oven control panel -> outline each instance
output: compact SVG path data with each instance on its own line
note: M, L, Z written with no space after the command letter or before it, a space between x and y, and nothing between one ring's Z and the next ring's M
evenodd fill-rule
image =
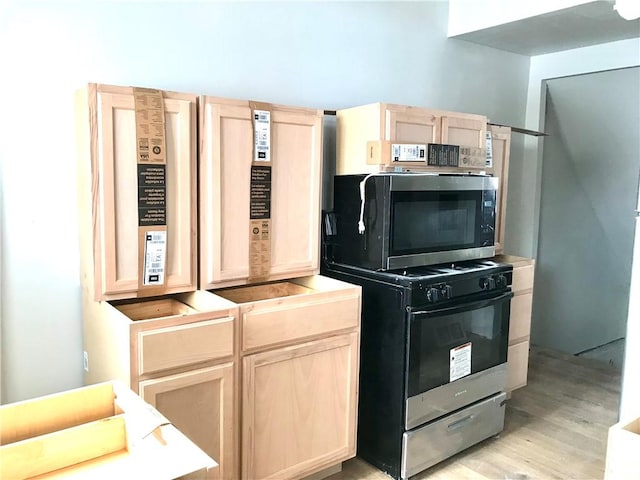
M493 290L506 288L508 285L508 280L505 274L499 273L501 274L497 274L484 277L481 277L479 281L479 286L481 290L489 291Z
M512 271L505 271L503 272L486 272L452 278L445 281L436 283L432 282L416 282L412 287L412 305L417 306L444 302L484 292L497 292L507 289L511 283Z

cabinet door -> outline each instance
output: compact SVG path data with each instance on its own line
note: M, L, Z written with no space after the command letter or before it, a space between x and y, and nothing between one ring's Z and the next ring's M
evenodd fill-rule
M440 143L441 133L441 118L440 116L425 109L406 107L402 109L387 109L386 114L386 139L392 142L407 143Z
M508 181L509 161L511 130L509 127L501 127L489 125L487 129L491 132L492 140L492 152L493 164L492 169L493 175L499 178L499 187L497 192L496 205L496 246L496 254L502 253L504 248L504 243L507 201Z
M303 477L352 457L355 452L358 360L358 333L353 333L245 357L243 368L243 404L242 479L274 479L283 480Z
M204 98L201 128L202 141L200 193L201 217L201 289L247 284L249 273L249 225L250 169L253 157L253 138L252 111L248 102ZM322 128L319 111L271 106L271 155L272 179L271 202L271 262L268 280L297 277L317 273L319 266L319 243Z
M297 110L273 107L272 112L272 208L271 275L280 278L291 278L317 273L319 268L320 212L322 149L322 117L314 110Z
M441 143L455 145L478 148L485 148L487 126L486 119L482 119L482 117L469 115L462 115L448 114L442 116L442 126Z
M183 433L218 463L220 467L220 477L229 480L237 479L234 462L234 424L233 365L229 363L151 380L139 382L139 394L147 402L153 406Z
M516 389L523 387L527 384L528 365L529 353L529 342L528 340L508 346L507 381L505 388L505 392L511 392Z
M200 261L201 289L212 288L221 283L239 281L248 277L249 269L249 216L250 170L253 153L253 132L251 110L247 102L221 103L206 97L201 109L200 204Z
M97 89L97 126L93 164L94 182L98 187L94 195L94 262L96 285L96 296L101 299L110 299L144 296L145 291L139 291L138 220L136 133L134 98L131 88L117 87L104 91ZM166 182L167 239L166 284L163 293L156 290L152 294L192 291L196 289L196 264L195 260L196 230L196 157L195 142L196 136L195 97L188 96L173 98L165 92Z

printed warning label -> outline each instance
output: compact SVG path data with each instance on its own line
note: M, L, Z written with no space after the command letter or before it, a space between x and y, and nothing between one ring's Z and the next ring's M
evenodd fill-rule
M471 361L472 359L471 354L472 344L470 342L454 348L450 350L450 383L471 373Z

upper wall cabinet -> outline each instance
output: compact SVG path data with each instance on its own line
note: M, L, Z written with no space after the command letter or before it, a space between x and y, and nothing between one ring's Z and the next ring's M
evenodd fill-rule
M370 173L394 167L384 161L371 161L367 147L367 142L384 141L402 143L425 144L433 143L455 145L480 149L486 147L487 118L480 115L461 113L391 104L377 103L337 111L337 161L336 170L337 174ZM484 162L480 167L466 166L461 163L460 167L473 168L484 168Z
M93 84L78 92L76 105L79 154L80 225L83 275L92 277L95 300L110 300L191 291L196 290L196 151L196 117L197 97L193 95ZM145 163L146 150L158 154L161 163ZM157 145L149 136L163 139Z
M398 105L377 103L337 111L337 174L373 173L387 171L404 171L450 173L484 173L500 178L496 201L495 249L497 254L503 253L505 230L511 128L488 124L485 116ZM395 161L391 154L392 143L405 144L437 144L456 145L467 149L460 148L457 166L430 165L426 158L415 161ZM491 155L487 155L487 132L491 138Z
M200 97L200 167L199 171L200 207L200 288L209 289L312 275L319 272L319 240L322 145L322 111L210 97ZM251 223L257 217L267 221L264 229Z

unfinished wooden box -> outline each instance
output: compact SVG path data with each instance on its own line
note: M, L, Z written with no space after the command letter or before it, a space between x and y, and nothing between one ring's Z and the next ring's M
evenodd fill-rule
M114 379L123 382L159 411L196 444L219 463L221 479L234 479L237 474L235 444L237 440L236 375L235 356L237 305L207 292L197 291L146 299L97 302L85 299L84 312L85 384Z
M22 402L0 406L0 479L31 478L141 478L170 479L181 478L214 480L218 478L217 464L155 409L117 382L108 382Z
M81 254L83 277L92 279L93 285L91 294L97 301L152 296L196 290L197 269L196 237L197 229L196 206L196 132L196 95L162 91L163 103L166 170L165 181L166 197L162 199L166 210L166 247L164 267L164 285L144 287L142 279L144 250L140 246L139 204L138 191L140 179L138 168L135 97L133 88L95 84L91 84L77 93L76 104L79 169L79 191Z
M204 96L200 98L199 220L200 224L200 288L204 290L258 282L251 275L250 215L251 175L252 164L259 163L271 169L270 194L270 223L269 257L263 268L264 273L258 281L263 282L305 276L319 273L319 259L322 157L322 110L266 104ZM270 115L270 134L265 142L270 143L268 161L254 162L254 115L255 111L268 111Z
M246 480L263 479L283 480L301 478L335 465L355 455L357 414L361 287L317 275L266 284L215 290L217 294L239 305L240 311L240 349L242 365L242 478Z

